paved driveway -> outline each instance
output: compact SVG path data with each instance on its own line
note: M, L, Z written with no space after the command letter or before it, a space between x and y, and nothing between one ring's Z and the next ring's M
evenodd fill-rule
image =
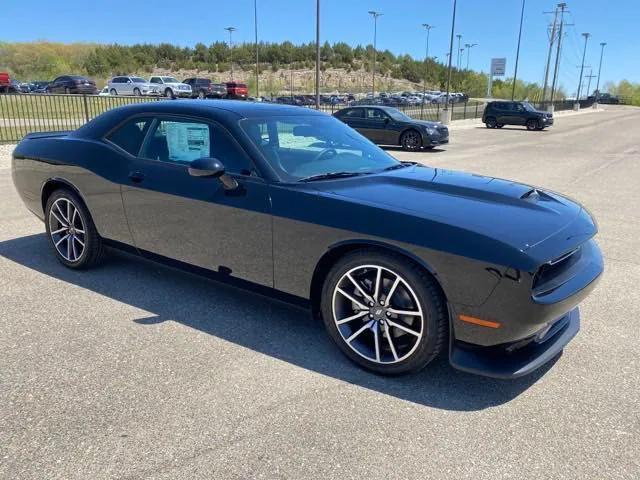
M583 305L583 329L558 360L532 376L514 381L498 381L456 372L442 360L417 375L388 379L365 373L346 361L329 342L321 327L305 311L252 294L122 255L113 255L102 268L82 273L63 269L48 251L41 224L21 205L11 183L7 147L0 147L0 399L0 479L78 478L237 479L257 478L324 479L636 479L640 477L639 361L640 275L640 109L610 108L606 112L565 117L550 131L454 129L451 145L440 151L413 154L391 151L398 156L434 165L520 180L563 192L583 202L598 219L607 268L603 280Z

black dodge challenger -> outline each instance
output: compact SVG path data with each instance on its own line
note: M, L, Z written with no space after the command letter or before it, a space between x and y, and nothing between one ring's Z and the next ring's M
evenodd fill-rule
M342 122L325 114L295 107L237 102L167 101L132 105L111 110L75 131L29 134L13 153L12 172L14 183L28 209L44 221L51 250L66 267L80 269L97 265L107 247L120 248L221 279L306 302L325 324L331 338L347 356L365 368L386 375L418 370L444 351L455 368L490 376L510 378L527 374L556 356L579 330L578 304L591 292L603 270L603 258L593 239L598 227L585 209L561 195L509 181L399 162Z

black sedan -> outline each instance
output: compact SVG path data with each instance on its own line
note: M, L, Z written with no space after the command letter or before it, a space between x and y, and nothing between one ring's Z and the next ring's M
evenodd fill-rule
M411 151L423 148L429 149L449 142L449 132L447 127L438 122L415 120L394 107L371 105L364 105L340 109L334 116L359 132L374 143L381 145L401 145L403 149Z
M74 94L97 94L98 92L94 81L84 76L68 75L64 75L58 77L46 86L46 92L49 93Z
M323 320L331 338L348 357L367 369L384 374L398 374L422 368L442 352L454 367L481 374L508 378L527 374L557 355L579 330L578 304L591 292L604 267L601 253L593 238L597 229L592 217L579 204L555 193L512 182L400 162L339 121L322 113L296 107L243 102L143 102L111 110L75 131L30 134L14 149L12 165L13 182L27 208L43 220L52 252L66 268L81 269L98 265L107 247L118 248L292 300L304 302Z

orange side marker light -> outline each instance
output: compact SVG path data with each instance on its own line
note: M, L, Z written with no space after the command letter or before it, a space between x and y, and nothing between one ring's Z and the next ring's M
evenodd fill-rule
M465 322L486 327L495 329L500 328L501 324L499 322L495 322L481 319L470 316L464 315L459 315L459 319Z

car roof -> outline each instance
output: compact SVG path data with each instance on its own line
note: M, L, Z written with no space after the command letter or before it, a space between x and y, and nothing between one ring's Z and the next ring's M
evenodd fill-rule
M246 118L261 118L275 116L300 116L304 115L321 116L327 116L327 114L305 107L235 100L159 100L151 102L143 102L119 107L108 111L76 130L75 135L84 138L98 138L123 121L135 115L158 115L162 114L191 116L198 115L222 122L233 122Z

